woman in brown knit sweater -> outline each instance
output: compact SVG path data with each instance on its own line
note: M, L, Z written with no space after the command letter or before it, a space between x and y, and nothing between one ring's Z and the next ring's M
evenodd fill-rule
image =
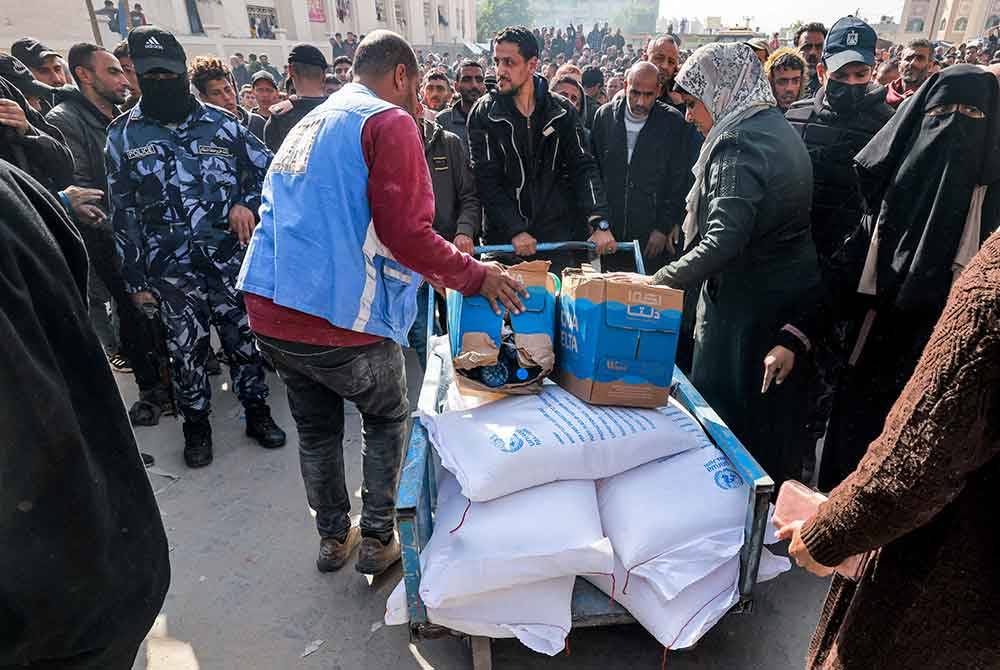
M808 667L815 670L965 670L1000 667L1000 526L997 520L1000 486L1000 233L996 233L987 242L953 287L946 307L912 377L887 418L882 435L872 444L856 470L833 491L816 516L794 531L789 551L801 566L819 574L852 555L874 551L857 583L835 576L809 651Z

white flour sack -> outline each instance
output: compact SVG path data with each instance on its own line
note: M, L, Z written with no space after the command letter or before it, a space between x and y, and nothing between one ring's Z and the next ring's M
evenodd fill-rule
M553 481L609 477L653 460L710 444L700 427L675 404L659 410L596 406L584 403L559 387L548 385L537 395L509 397L474 409L423 417L424 424L445 468L455 474L466 497L478 503Z
M645 464L618 475L597 481L599 507L604 530L611 541L616 557L628 572L631 580L638 576L646 577L665 599L673 598L684 588L708 574L739 552L743 542L745 517L749 502L750 490L722 452L712 445Z
M566 637L571 627L571 603L575 577L564 577L492 592L470 598L460 605L436 609L427 607L428 621L466 634L494 638L516 638L523 644L534 651L553 656L564 650ZM409 622L404 581L400 582L388 598L384 620L387 625L401 625Z
M556 482L518 492L487 502L470 504L460 493L457 481L448 473L440 483L434 532L423 552L424 565L419 594L427 606L437 608L456 605L485 592L561 577L590 573L610 573L614 566L611 544L602 531L594 481L579 480Z
M589 581L616 600L667 649L681 649L691 647L720 620L739 599L738 581L739 573L739 557L733 557L699 580L688 586L673 599L663 599L653 583L643 578L632 575L627 593L622 593L621 586L626 576L624 567L616 561L615 580L602 576L586 576ZM764 548L761 556L758 582L766 581L791 568L787 558L777 557Z

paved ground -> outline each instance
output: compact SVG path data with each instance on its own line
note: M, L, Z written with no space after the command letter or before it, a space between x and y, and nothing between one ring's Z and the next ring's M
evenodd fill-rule
M280 381L273 377L271 406L277 421L290 433L288 446L268 452L244 438L239 404L226 387L226 377L213 377L215 462L205 470L187 470L181 458L181 423L167 417L158 427L136 429L140 447L157 458L155 472L176 474L178 480L156 473L151 476L171 546L172 584L160 618L136 661L135 670L381 670L385 668L455 670L471 668L469 652L459 640L445 639L410 645L405 627L381 626L386 597L399 579L398 571L374 583L349 568L337 574L321 575L313 567L318 543L299 472L294 428ZM754 614L727 617L705 637L695 650L670 655L668 669L799 670L826 588L826 582L796 570L761 586ZM494 643L494 667L498 670L591 670L660 668L662 647L639 626L576 630L570 637L571 655L549 658L535 654L513 640ZM349 415L345 448L349 481L360 509L360 436L358 415ZM127 405L134 401L136 392L129 378L117 376ZM307 648L322 639L317 651L302 657ZM411 390L418 375L411 359Z

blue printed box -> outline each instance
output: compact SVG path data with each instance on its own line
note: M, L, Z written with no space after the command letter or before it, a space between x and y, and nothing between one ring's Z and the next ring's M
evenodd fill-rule
M529 294L529 298L521 298L526 309L520 314L510 314L509 318L520 365L526 368L541 368L541 374L523 383L510 383L500 387L489 387L477 380L472 372L478 368L496 364L499 357L505 316L497 315L487 300L481 296L463 297L460 293L449 290L447 297L449 335L454 367L466 388L495 392L518 393L534 393L540 391L542 382L552 371L555 363L554 344L555 340L558 279L548 271L550 263L546 261L532 261L510 266L509 272L522 281Z
M667 405L672 379L683 305L683 291L660 286L653 286L609 279L606 275L571 268L563 273L560 301L560 331L555 379L559 385L582 400L595 404L653 408Z

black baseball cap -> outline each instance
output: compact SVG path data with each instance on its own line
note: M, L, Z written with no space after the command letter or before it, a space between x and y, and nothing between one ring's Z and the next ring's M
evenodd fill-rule
M824 43L823 56L823 62L827 70L831 73L850 63L859 62L871 66L875 66L875 54L877 35L874 29L859 18L852 16L848 16L837 21L830 29Z
M46 97L52 95L55 89L35 79L31 72L19 59L7 54L0 54L0 77L5 79L27 97Z
M50 56L60 56L59 53L47 47L37 40L29 37L24 37L14 42L11 48L11 55L22 63L30 68L39 68L43 63L44 59Z
M583 69L581 78L583 87L588 88L595 86L599 86L604 84L604 75L600 68L592 66L588 66Z
M252 75L251 80L251 84L254 85L259 81L265 79L270 83L276 88L278 88L277 83L274 78L269 72L261 70L257 72Z
M291 50L287 60L288 64L298 63L317 66L324 69L328 67L327 61L321 51L314 46L307 44L297 44Z
M183 76L187 71L186 56L184 51L173 34L155 26L142 26L134 29L130 32L127 39L130 55L138 75L142 75L154 69L161 69Z

